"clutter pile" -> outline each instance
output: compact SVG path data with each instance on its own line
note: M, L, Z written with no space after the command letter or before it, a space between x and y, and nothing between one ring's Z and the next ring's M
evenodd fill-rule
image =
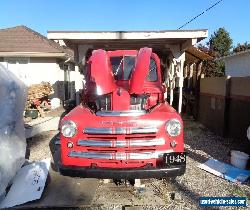
M34 115L34 110L37 110L40 114L41 117L44 117L44 111L50 110L51 106L50 105L50 101L48 97L50 95L54 93L54 91L50 83L48 82L43 82L39 84L31 85L28 89L28 96L26 104L26 112L25 116L28 117L36 118L38 116Z

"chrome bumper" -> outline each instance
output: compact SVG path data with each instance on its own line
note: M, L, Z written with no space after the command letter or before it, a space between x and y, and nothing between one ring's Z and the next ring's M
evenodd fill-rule
M185 173L186 166L185 164L181 165L177 165L172 167L166 166L154 168L134 168L126 169L122 168L122 169L100 168L79 167L75 166L65 166L61 164L59 164L59 170L62 175L67 176L71 176L88 178L117 179L138 179L155 178L174 177L182 175Z
M69 152L68 156L70 157L79 158L96 159L100 159L119 160L139 160L154 159L158 158L163 157L164 153L169 153L174 151L172 150L168 150L164 151L147 152L135 153L126 153L112 152L114 153L108 152L85 152L73 151Z

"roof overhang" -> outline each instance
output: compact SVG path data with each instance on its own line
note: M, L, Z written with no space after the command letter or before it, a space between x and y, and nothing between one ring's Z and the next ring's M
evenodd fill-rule
M189 47L191 48L187 48L185 52L186 52L186 61L187 59L190 63L194 63L198 61L211 60L213 59L213 57L206 53L195 47Z
M208 36L208 32L205 28L200 30L175 30L153 31L48 31L47 38L54 40L64 40L67 44L91 45L95 48L118 49L136 49L147 46L156 49L163 49L169 48L174 45L178 45L181 51L195 44Z

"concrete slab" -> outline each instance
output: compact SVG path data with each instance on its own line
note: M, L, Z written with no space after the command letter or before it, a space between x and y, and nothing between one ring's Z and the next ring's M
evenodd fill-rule
M15 208L20 209L38 208L42 208L51 207L49 208L58 207L79 207L83 206L90 205L93 199L99 180L97 179L86 179L80 178L66 177L61 175L57 172L51 169L48 177L44 192L40 200L35 201L15 207Z
M29 123L28 124L25 129L25 136L26 138L30 138L38 134L46 131L57 130L59 125L60 117L43 117L45 118L40 118L36 119Z

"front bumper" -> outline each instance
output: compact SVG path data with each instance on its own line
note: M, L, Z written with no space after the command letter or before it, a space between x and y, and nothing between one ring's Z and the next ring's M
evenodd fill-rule
M157 178L174 177L179 176L184 174L186 169L186 164L165 167L153 168L143 168L121 169L99 168L76 167L72 166L64 166L60 164L59 165L59 170L62 175L66 176L70 176L88 178L114 179L136 179Z

